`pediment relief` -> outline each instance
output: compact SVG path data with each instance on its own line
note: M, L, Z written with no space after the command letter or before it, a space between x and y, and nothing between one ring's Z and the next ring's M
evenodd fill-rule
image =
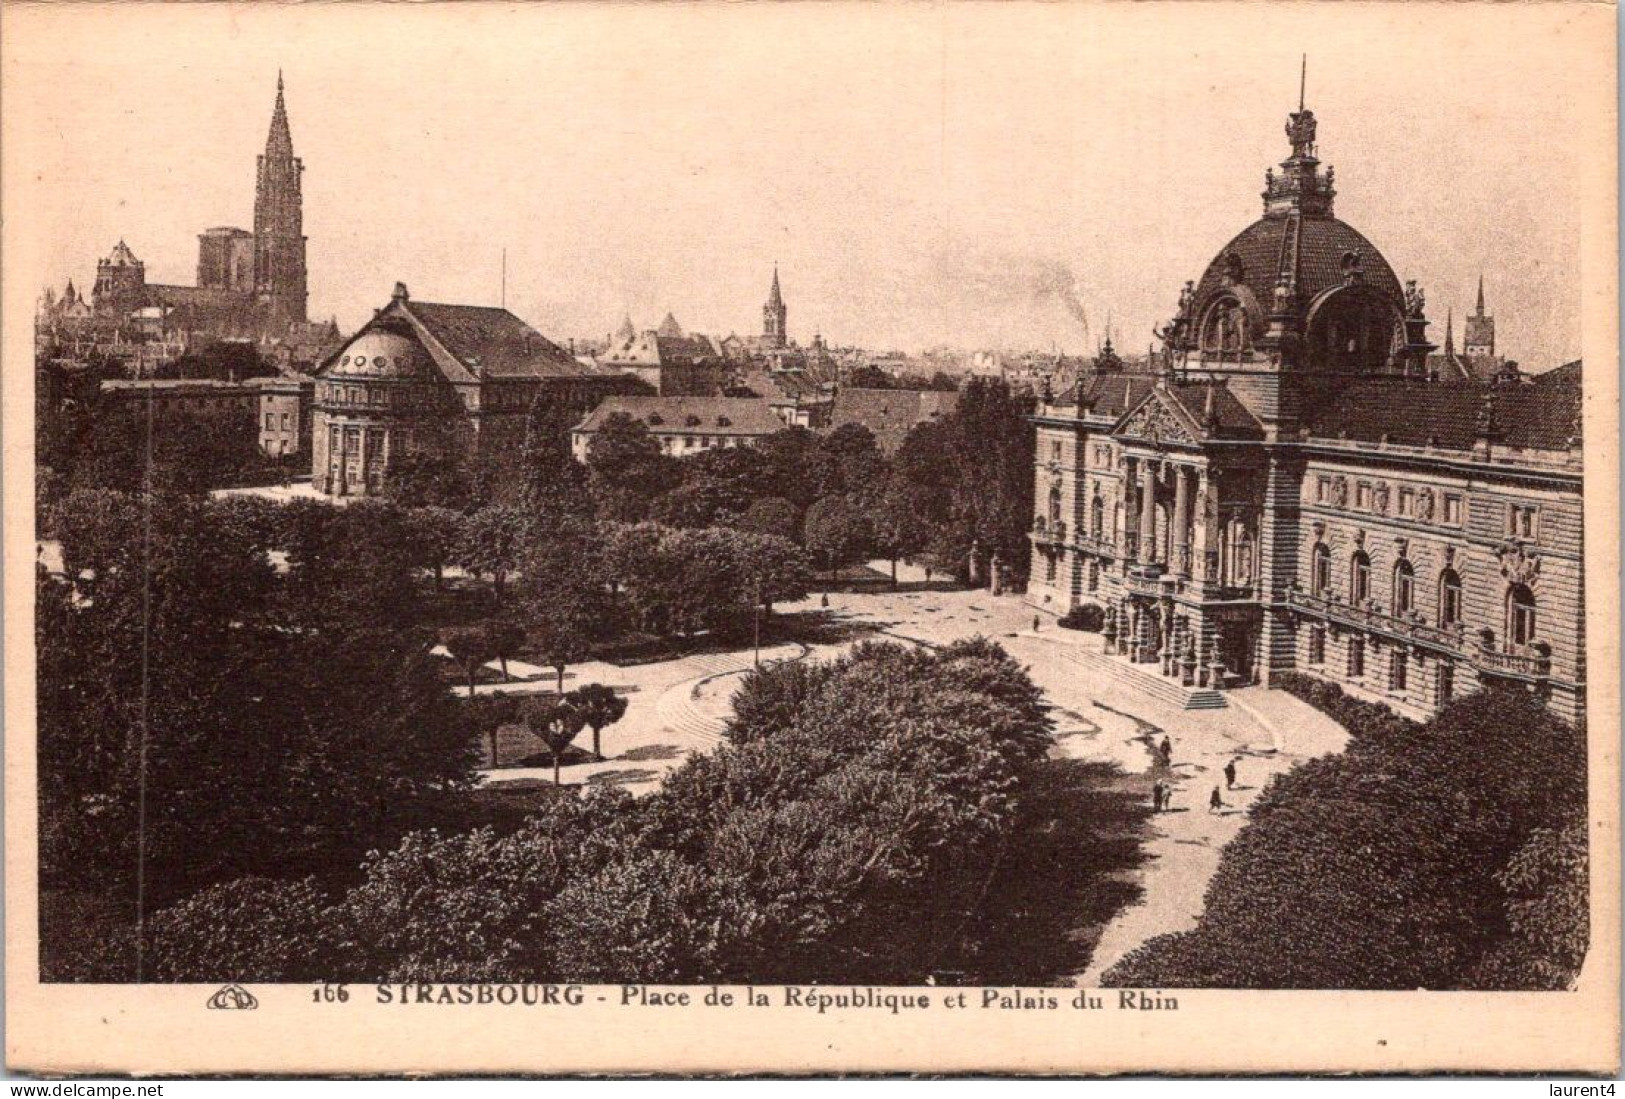
M1153 393L1137 407L1126 414L1114 429L1113 434L1146 440L1155 445L1166 443L1196 443L1201 441L1201 436L1193 430L1187 421L1170 407L1159 394Z

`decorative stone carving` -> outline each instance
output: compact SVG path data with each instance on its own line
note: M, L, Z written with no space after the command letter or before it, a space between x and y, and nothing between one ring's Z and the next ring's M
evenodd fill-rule
M1416 511L1418 518L1424 521L1429 521L1433 518L1435 509L1435 497L1432 488L1422 488L1417 495Z
M1197 441L1179 419L1159 400L1154 398L1141 406L1120 428L1119 434L1145 438L1158 445L1164 441L1189 442Z
M1502 575L1511 583L1532 586L1538 581L1540 570L1540 558L1537 552L1532 550L1520 543L1505 544L1497 551Z
M1331 488L1332 501L1337 508L1344 508L1348 506L1349 489L1347 477L1339 476L1333 479Z

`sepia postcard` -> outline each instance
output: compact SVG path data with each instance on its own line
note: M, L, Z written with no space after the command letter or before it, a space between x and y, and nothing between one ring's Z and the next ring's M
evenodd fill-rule
M1619 708L1616 12L1612 3L1079 3L6 3L0 7L0 205L3 209L6 1065L21 1074L1107 1074L1533 1072L1602 1075L1619 1070Z

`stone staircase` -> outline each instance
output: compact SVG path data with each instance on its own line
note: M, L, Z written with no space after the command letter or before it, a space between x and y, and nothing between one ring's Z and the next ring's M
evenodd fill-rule
M1189 710L1223 709L1228 707L1224 692L1209 688L1185 687L1176 680L1162 676L1152 665L1137 665L1124 658L1082 647L1068 647L1066 657L1094 674L1155 698L1173 707Z

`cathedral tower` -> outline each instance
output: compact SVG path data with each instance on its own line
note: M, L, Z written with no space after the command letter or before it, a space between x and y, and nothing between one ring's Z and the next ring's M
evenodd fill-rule
M763 342L771 348L784 348L788 345L787 328L787 308L782 297L776 264L769 296L763 308Z
M291 322L305 322L307 303L306 242L302 229L301 161L294 156L284 101L282 76L279 72L275 105L264 154L259 156L254 221L254 293L266 325L273 334L282 334Z

